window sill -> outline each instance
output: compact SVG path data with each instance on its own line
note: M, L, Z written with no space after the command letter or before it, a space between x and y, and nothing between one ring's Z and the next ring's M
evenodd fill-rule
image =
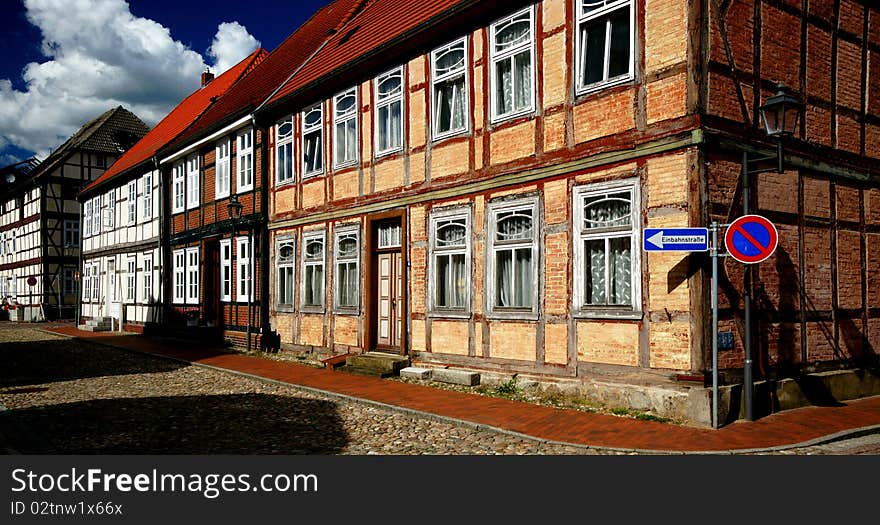
M490 320L507 320L530 321L538 321L539 316L538 312L532 312L512 311L508 312L504 311L494 311L487 313L486 318Z
M335 315L348 316L359 316L360 314L359 309L352 308L350 309L335 309L331 312Z
M291 179L279 182L276 182L275 187L276 190L280 190L295 186L295 179L291 178ZM245 190L241 190L239 191L243 191Z
M325 309L323 307L307 306L303 306L299 309L301 314L319 314L323 315L325 313Z
M529 120L535 116L535 110L533 106L519 111L497 116L493 116L490 120L490 124L493 130L498 127L503 126L522 117L525 122Z
M585 86L577 86L575 95L576 97L575 104L582 102L585 97L601 92L609 88L633 83L635 79L634 75L628 73L628 75L615 78Z
M470 130L468 128L464 128L459 130L449 131L436 135L432 133L432 137L431 141L433 145L444 141L450 139L466 136L470 134Z
M612 320L642 320L643 316L643 312L639 311L623 311L607 310L609 311L595 310L589 311L579 310L572 315L576 319Z
M302 177L302 183L305 183L309 181L323 177L324 173L325 172L321 171L319 172L315 172L304 174Z
M275 310L276 312L287 313L294 313L294 307L291 305L275 305Z
M382 151L377 151L374 156L374 159L378 161L380 159L385 159L386 157L390 157L396 154L402 153L404 150L404 146L400 146L388 150Z
M432 311L427 313L427 317L433 319L447 319L464 320L468 320L472 317L470 312L456 312L436 311Z
M242 187L237 187L235 193L238 194L247 193L245 192L253 191L253 185ZM228 194L227 197L229 196Z

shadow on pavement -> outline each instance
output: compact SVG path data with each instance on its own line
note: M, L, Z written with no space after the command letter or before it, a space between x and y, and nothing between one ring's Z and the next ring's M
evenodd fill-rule
M133 398L96 400L14 410L9 415L30 432L46 440L42 446L21 435L8 438L15 449L24 454L48 453L61 454L336 454L350 441L333 402L255 393L243 394Z
M93 377L164 372L172 371L190 365L144 356L140 356L119 350L72 339L48 339L31 341L8 342L0 344L0 388L18 387L30 385L35 385Z

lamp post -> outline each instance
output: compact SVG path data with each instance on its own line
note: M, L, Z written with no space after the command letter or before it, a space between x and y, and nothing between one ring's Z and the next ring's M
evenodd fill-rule
M777 83L777 93L767 99L759 109L766 134L777 142L775 155L749 159L748 150L743 150L741 167L743 194L743 215L750 214L750 176L766 172L784 173L783 140L794 135L798 125L803 106L802 102L791 94L785 85ZM744 291L743 295L744 305L744 392L745 418L750 421L754 420L753 400L754 386L752 371L752 312L751 303L752 265L747 265L744 270ZM750 163L766 163L764 167L752 167ZM767 161L774 161L772 167L766 167Z

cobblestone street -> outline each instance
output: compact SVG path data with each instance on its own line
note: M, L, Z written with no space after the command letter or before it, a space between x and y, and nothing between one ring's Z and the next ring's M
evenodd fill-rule
M3 424L7 431L0 433L0 447L8 452L74 454L514 454L616 454L620 452L547 444L489 430L452 423L314 393L293 387L180 363L43 332L36 327L4 323L0 327L0 403L11 411L0 417L14 417L15 425ZM876 435L825 445L786 450L778 454L880 454L880 442Z

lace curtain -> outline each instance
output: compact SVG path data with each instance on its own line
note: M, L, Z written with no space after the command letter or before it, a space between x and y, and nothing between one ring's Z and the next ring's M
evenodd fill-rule
M337 264L338 296L338 307L355 307L357 304L357 285L358 283L357 266L355 262L346 262Z
M465 305L465 297L467 282L467 277L465 271L465 254L437 255L437 306L449 308L463 308Z
M497 277L496 281L497 293L497 304L502 307L532 307L532 292L533 288L531 266L531 248L521 248L519 249L499 251L497 255Z

